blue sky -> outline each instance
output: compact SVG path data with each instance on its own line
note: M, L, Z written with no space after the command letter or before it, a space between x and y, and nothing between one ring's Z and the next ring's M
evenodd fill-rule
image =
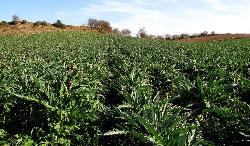
M218 33L250 33L250 0L170 0L94 0L90 0L86 1L82 0L1 0L0 11L0 20L6 20L10 22L12 15L18 15L21 19L25 19L31 21L44 20L52 23L59 19L68 24L79 25L86 24L87 18L94 18L108 20L112 25L112 27L125 28L129 28L134 34L138 31L140 27L145 27L148 33L162 35L167 34L194 33L198 33L205 30L210 31L215 31Z

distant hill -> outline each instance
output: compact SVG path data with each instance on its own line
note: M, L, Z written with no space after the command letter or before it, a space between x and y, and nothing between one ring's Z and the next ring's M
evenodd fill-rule
M192 38L179 39L178 41L185 42L206 42L215 41L230 40L235 39L246 38L250 38L250 34L214 34L216 35L211 35L203 36Z
M102 20L99 22L106 22L109 27L107 28L111 30L106 31L104 26L103 30L98 29L98 27L91 27L87 25L85 26L81 26L67 25L63 24L63 27L59 27L44 21L38 21L34 23L32 22L27 22L23 23L23 21L21 21L15 24L10 24L15 22L12 22L14 21L3 24L3 20L0 24L0 35L13 34L31 34L36 33L51 32L70 31L91 32L98 32L112 34L116 34L121 35L130 36L130 30L128 30L124 29L124 30L120 31L116 28L114 28L110 27L110 23ZM168 38L165 36L159 36L149 35L144 32L145 37L141 37L139 38L157 39L170 40L174 40L184 42L201 42L218 41L235 39L246 38L250 38L250 34L228 34L230 33L224 34L207 34L203 35L202 33L197 35L198 34L194 35L184 34L168 36ZM125 30L128 31L128 32L123 31Z

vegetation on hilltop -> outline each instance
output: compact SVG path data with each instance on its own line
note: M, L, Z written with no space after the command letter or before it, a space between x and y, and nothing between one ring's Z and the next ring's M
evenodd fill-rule
M90 18L87 22L87 25L78 26L68 25L64 24L61 20L57 20L55 23L51 24L45 21L28 22L27 20L23 20L21 21L19 17L16 15L14 15L11 22L3 21L0 22L0 34L24 34L44 32L48 32L53 31L51 32L64 31L75 31L94 32L98 32L108 34L114 34L119 35L130 36L132 32L128 29L126 29L120 30L116 28L112 28L109 22L104 20L99 20Z

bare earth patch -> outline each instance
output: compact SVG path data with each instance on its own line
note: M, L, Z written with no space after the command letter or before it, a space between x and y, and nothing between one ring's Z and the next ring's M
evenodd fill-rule
M193 38L181 39L177 41L186 42L204 42L217 41L228 40L235 39L246 38L250 38L250 34L215 34L217 35L212 35L199 37Z

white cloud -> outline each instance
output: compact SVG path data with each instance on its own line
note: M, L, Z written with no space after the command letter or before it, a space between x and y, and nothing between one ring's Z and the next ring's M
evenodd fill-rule
M191 33L201 32L205 30L210 31L215 31L219 33L224 33L228 32L233 33L250 33L250 19L248 19L250 14L250 1L246 0L237 0L239 1L229 0L226 1L222 0L153 0L129 0L125 2L124 1L110 0L105 0L99 3L90 4L81 8L78 12L72 12L73 17L91 17L105 19L103 18L108 18L113 27L124 28L129 28L134 34L138 31L140 27L145 27L149 34L161 34L159 35L168 34ZM67 16L66 14L61 12L61 14Z

